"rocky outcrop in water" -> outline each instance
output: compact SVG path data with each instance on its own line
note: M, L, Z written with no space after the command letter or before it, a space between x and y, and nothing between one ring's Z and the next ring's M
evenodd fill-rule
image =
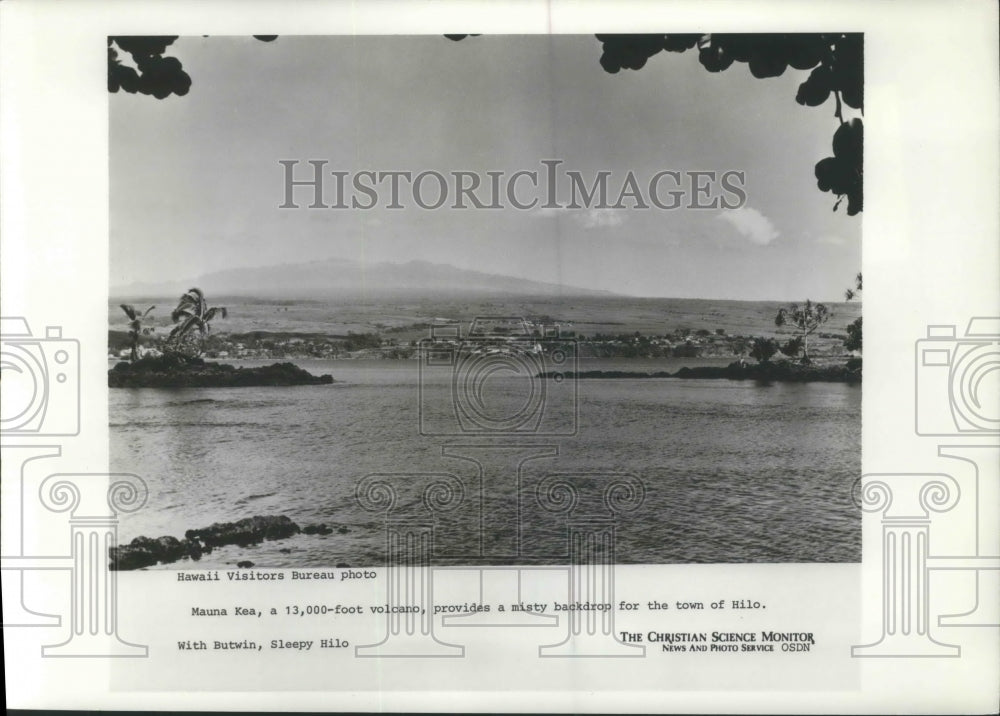
M171 536L155 538L140 536L133 539L130 543L109 548L110 569L121 571L140 569L158 564L169 564L185 558L198 561L204 553L211 553L214 548L229 545L247 547L258 544L266 540L281 540L301 533L306 534L329 535L335 531L326 524L310 525L303 529L288 517L283 516L256 516L229 523L215 523L208 527L186 531L184 541ZM341 526L336 529L341 534L349 532L348 527Z
M133 539L130 544L113 547L109 550L110 566L112 570L125 571L139 569L162 563L172 563L186 556L197 561L205 551L201 545L190 540L181 541L171 536L163 536L155 539L142 536Z
M228 545L249 546L258 544L266 539L271 540L286 538L302 532L299 526L286 516L255 516L230 523L215 523L209 527L195 530L188 530L185 534L186 539L199 542L206 549Z
M730 363L727 367L709 366L682 368L673 375L674 378L691 379L708 379L753 380L768 382L844 382L848 383L861 382L861 370L852 370L843 365L805 365L788 361L774 362L763 362L752 364Z
M121 361L108 371L108 385L112 388L160 388L289 386L330 384L334 382L332 376L327 374L316 376L288 362L253 368L237 367L227 364L207 362L200 358L173 354L146 356L132 363Z
M175 562L182 559L197 561L217 547L232 545L240 547L249 547L267 540L280 540L300 534L327 536L334 533L334 529L325 523L307 525L303 528L284 515L259 515L234 522L217 522L209 526L185 532L183 540L168 536L154 538L141 536L126 544L108 549L111 570L125 571ZM351 530L341 524L336 531L340 534L347 534ZM282 548L281 552L291 552Z
M303 534L311 535L312 534L327 535L332 534L333 530L324 523L319 524L314 524L308 525L302 529Z
M570 371L559 373L561 377L581 379L643 379L660 378L754 380L764 382L836 382L855 383L861 381L860 362L843 365L804 365L787 361L771 363L742 364L737 361L725 366L712 366L684 367L673 373L662 371L655 372L598 370L574 372ZM542 372L539 377L553 377L556 372Z

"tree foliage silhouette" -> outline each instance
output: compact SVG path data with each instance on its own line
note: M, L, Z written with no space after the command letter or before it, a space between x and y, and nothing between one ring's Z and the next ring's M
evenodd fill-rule
M181 96L187 94L191 85L191 78L183 69L181 62L176 57L163 56L167 48L176 40L177 36L148 36L142 37L108 36L108 90L113 93L122 90L129 93L141 93L163 99L172 94ZM133 66L123 63L123 53L127 53L131 58Z
M179 58L164 55L169 47L179 36L109 36L107 40L108 48L108 88L111 93L121 91L151 95L158 99L164 99L172 94L182 96L187 94L192 84L192 79L184 70ZM253 36L264 42L273 41L277 36ZM131 57L131 64L124 64L125 54Z
M600 34L595 36L602 43L601 68L613 74L625 69L636 71L646 66L648 59L662 51L681 53L697 48L700 64L710 72L722 72L736 63L745 63L754 77L761 79L780 76L790 67L797 70L812 70L799 86L795 101L804 106L815 107L823 104L833 97L838 125L833 138L833 156L824 158L817 163L814 170L818 188L837 196L834 211L846 197L848 215L855 215L863 210L863 124L860 118L847 119L844 115L844 105L863 112L863 35L858 33L734 34ZM448 35L449 40L462 40L465 35Z
M749 355L755 359L762 363L767 363L778 351L778 345L776 340L772 338L757 337L752 340Z
M138 350L142 336L150 335L153 331L152 327L144 326L144 322L147 317L155 308L155 306L150 306L144 311L139 311L131 304L120 304L121 308L126 315L129 321L130 361L135 362L138 358Z
M746 33L698 34L599 34L595 37L603 44L599 64L608 73L642 69L651 57L663 51L681 53L697 48L699 62L710 72L722 72L736 63L745 63L754 77L762 79L780 76L790 67L796 70L811 70L808 76L799 86L794 100L803 106L816 107L824 104L832 97L835 103L834 117L839 121L832 140L833 154L818 161L814 171L818 188L837 197L833 207L835 211L846 197L848 215L855 215L863 210L863 121L859 118L845 119L843 105L863 112L863 35L859 33L750 34ZM108 40L108 86L110 92L142 93L163 99L173 94L183 96L189 91L192 81L177 58L164 55L177 36L110 36ZM457 41L478 35L446 34L448 40ZM255 35L256 39L266 42L274 41L277 36ZM122 63L123 53L131 56L132 65Z
M203 337L209 333L211 321L217 317L226 318L229 312L226 307L209 307L202 290L198 288L192 288L180 297L177 307L171 312L171 320L176 324L167 338L167 346L174 352L184 352L186 346L198 351L199 345L195 344L187 346L196 335L195 330L198 337Z
M804 305L800 306L794 303L779 309L775 318L775 325L779 327L787 325L791 326L797 331L798 335L781 348L782 352L792 357L801 350L801 363L806 364L811 362L808 351L808 337L831 317L831 313L825 304L813 302L807 299Z
M863 340L863 328L862 317L859 317L854 321L846 326L847 336L843 343L844 347L849 351L862 352ZM860 271L855 278L855 288L848 288L845 292L845 300L850 301L857 297L859 297L863 290L863 278Z

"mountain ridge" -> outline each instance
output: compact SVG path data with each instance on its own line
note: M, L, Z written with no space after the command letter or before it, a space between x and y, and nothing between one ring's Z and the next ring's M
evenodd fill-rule
M401 263L382 262L366 264L348 259L335 259L268 266L237 268L211 272L191 279L156 282L139 282L111 287L110 294L114 297L165 295L184 292L195 285L214 295L296 298L302 299L359 296L367 298L396 297L403 295L471 296L617 296L612 292L538 281L510 276L460 268L451 265L418 260Z

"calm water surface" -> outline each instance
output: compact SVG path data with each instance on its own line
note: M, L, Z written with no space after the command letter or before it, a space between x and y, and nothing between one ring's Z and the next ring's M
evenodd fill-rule
M354 496L358 481L371 473L402 473L398 516L429 515L413 498L422 473L452 474L464 487L463 503L438 519L437 550L441 563L566 563L566 515L544 511L535 496L540 481L557 472L579 487L578 517L601 513L600 491L613 474L629 473L645 485L645 499L636 510L617 518L617 561L625 563L721 562L860 562L860 513L850 499L850 487L860 472L861 388L840 384L761 384L723 380L607 379L579 380L576 412L565 383L549 392L544 426L560 430L577 425L576 435L558 438L521 436L498 440L421 436L417 363L413 361L316 361L298 362L313 373L331 373L338 382L328 386L221 389L114 389L110 393L112 471L138 473L149 485L149 501L143 511L122 517L121 537L172 535L181 538L186 530L255 515L287 515L301 525L323 522L350 531L326 536L302 535L249 548L226 547L202 558L198 568L224 567L246 558L259 567L374 565L383 563L384 523L381 514L362 509ZM422 399L428 414L446 422L452 414L452 376L444 370L425 376ZM587 361L580 369L676 370L684 361ZM519 380L498 375L489 384L494 395L524 396ZM193 568L192 562L181 561L168 568Z

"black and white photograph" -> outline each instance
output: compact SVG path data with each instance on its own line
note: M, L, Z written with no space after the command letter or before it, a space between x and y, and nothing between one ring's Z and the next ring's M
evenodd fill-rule
M6 705L12 710L545 713L995 713L1000 687L1000 174L998 6L977 0L696 2L692 0L401 0L174 3L161 0L5 0L0 3L0 543Z
M112 470L142 474L151 491L146 509L123 521L117 568L376 566L384 561L384 530L366 476L391 475L395 514L431 520L437 526L429 556L432 564L560 564L568 561L567 520L592 507L618 523L614 560L621 563L860 562L860 513L850 494L860 471L861 426L864 38L857 33L707 35L109 37L110 204L109 407ZM602 504L602 494L618 479L631 504L618 513ZM421 494L442 475L451 505L425 506Z

